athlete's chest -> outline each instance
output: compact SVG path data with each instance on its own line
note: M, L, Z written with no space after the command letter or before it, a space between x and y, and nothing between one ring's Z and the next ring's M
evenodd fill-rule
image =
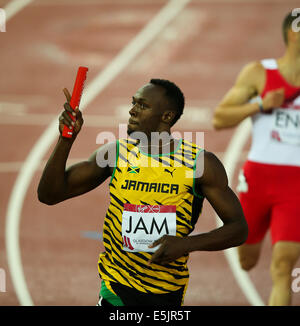
M178 195L188 191L193 185L193 180L191 170L183 167L165 166L149 167L129 166L119 169L116 174L117 183L115 184L115 188L119 189L119 191L125 191L129 194L133 194L142 196L144 194L153 194L166 195L164 194Z

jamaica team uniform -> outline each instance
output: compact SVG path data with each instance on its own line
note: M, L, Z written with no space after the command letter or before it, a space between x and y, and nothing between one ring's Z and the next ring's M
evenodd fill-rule
M136 145L136 140L120 139L117 143L117 152L116 165L109 185L110 191L110 202L104 222L103 233L103 240L105 252L100 254L98 264L99 274L104 282L103 286L123 299L124 293L134 298L135 294L157 298L152 301L158 303L157 299L169 294L170 301L172 294L180 293L183 299L189 276L187 264L188 254L168 264L162 265L153 263L148 267L147 262L159 247L151 248L147 247L165 234L181 237L186 237L192 232L202 209L203 197L200 193L196 193L194 182L195 165L196 159L203 149L192 143L179 139L177 147L173 153L153 155L142 152Z

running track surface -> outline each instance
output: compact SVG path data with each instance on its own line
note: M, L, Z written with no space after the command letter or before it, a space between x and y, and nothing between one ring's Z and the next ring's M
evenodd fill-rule
M2 142L0 157L1 188L0 205L0 266L6 273L6 293L0 293L0 305L19 305L8 266L5 242L5 231L7 207L13 186L21 167L29 152L53 119L59 115L65 100L62 89L67 86L71 92L78 65L89 66L87 85L159 11L167 2L162 0L101 0L97 1L37 0L25 7L8 22L5 33L0 33L1 42L0 63L1 74L0 85L0 135ZM175 130L182 131L205 131L205 149L216 153L221 161L234 130L216 132L212 129L211 120L214 107L232 84L239 70L249 61L280 56L283 52L283 44L281 36L281 20L290 9L297 7L297 1L203 1L192 0L106 88L89 104L84 113L85 125L70 154L70 164L86 158L97 148L96 139L98 133L105 130L118 133L118 123L126 123L132 94L151 78L166 78L176 82L184 91L186 98L186 112ZM98 299L99 281L97 269L98 253L103 250L102 242L85 236L85 231L102 232L103 219L108 203L108 183L85 195L51 207L38 203L36 191L43 166L55 144L56 138L34 175L27 192L22 210L19 232L21 257L27 286L35 305L95 305ZM238 285L222 252L198 252L191 254L189 266L191 277L185 301L185 305L250 305ZM267 301L271 285L269 274L270 252L270 239L267 235L258 266L248 274L263 300ZM213 209L205 202L204 211L199 219L195 232L204 232L214 228L216 224ZM237 175L249 147L249 141L240 155L233 183L235 191ZM294 294L293 305L300 305L300 294ZM0 7L4 8L8 1L0 1Z

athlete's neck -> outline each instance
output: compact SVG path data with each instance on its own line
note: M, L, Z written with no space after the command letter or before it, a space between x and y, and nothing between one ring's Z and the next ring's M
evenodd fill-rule
M288 48L283 56L277 60L278 66L279 69L281 73L291 84L296 86L300 86L300 50L291 47L289 48Z
M175 149L175 141L173 137L172 137L170 133L166 132L161 133L157 132L158 133L151 133L151 137L148 137L144 139L140 139L138 146L141 150L142 152L146 152L150 154L166 154L174 151Z

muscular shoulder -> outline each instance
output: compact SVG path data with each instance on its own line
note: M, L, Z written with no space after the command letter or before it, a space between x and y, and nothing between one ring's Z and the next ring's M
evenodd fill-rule
M258 94L261 88L264 83L265 75L265 70L260 61L255 61L249 63L244 66L240 72L238 77L236 83L237 86L242 85L247 85L251 87L255 90Z
M105 144L100 147L95 151L93 153L90 157L89 160L95 167L96 168L107 169L111 171L112 171L116 163L117 146L117 142L113 141Z
M249 63L248 63L245 65L244 66L241 71L242 71L250 75L254 74L258 74L264 71L264 67L262 65L260 61L253 61Z

